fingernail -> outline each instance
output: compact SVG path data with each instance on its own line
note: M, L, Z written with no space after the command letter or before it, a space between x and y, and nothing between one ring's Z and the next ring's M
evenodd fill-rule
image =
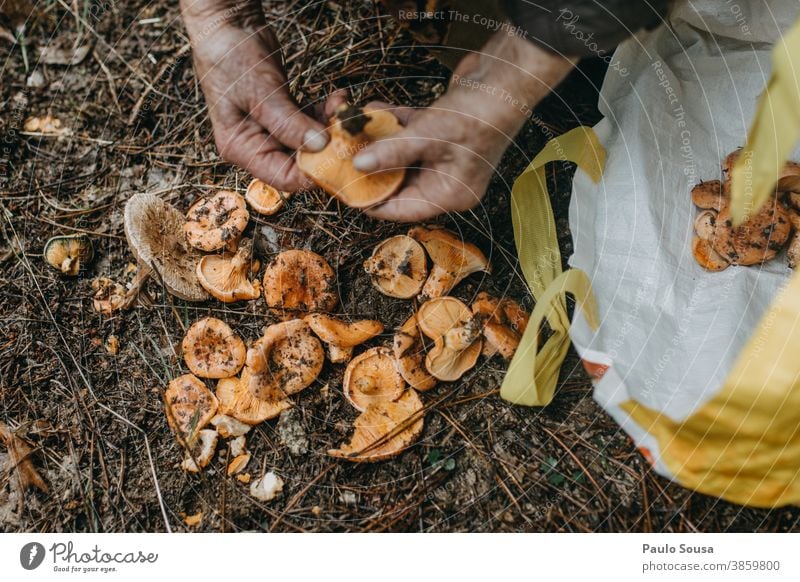
M321 132L311 129L304 134L304 142L303 146L305 150L312 152L318 152L325 148L329 139L327 132L323 131Z
M355 169L364 172L370 172L375 170L378 165L377 157L371 153L362 153L353 158L353 165Z

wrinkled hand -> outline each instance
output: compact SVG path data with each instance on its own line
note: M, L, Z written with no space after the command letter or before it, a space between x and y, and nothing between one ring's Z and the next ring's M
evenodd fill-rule
M420 221L449 211L465 211L477 205L483 197L495 167L536 104L559 83L573 66L573 61L547 53L525 40L500 33L487 46L484 54L467 56L457 67L447 93L425 109L391 108L405 126L401 132L368 146L353 160L357 168L366 172L398 168L411 168L401 191L383 204L366 211L372 216L395 221ZM390 107L386 104L375 103L375 107Z

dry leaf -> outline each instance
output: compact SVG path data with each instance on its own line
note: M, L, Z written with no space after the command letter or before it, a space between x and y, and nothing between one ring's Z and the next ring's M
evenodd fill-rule
M7 449L10 457L12 468L15 468L23 490L29 487L36 487L41 491L47 493L49 489L47 485L35 467L31 458L33 450L27 443L13 432L4 424L0 422L0 439Z
M92 47L91 43L72 49L63 49L48 45L41 49L39 62L50 65L59 65L72 66L80 64L86 57L89 53Z

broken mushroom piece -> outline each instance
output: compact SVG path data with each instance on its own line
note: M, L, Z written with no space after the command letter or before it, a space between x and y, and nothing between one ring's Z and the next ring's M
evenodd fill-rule
M255 425L269 419L277 417L285 410L291 407L291 403L287 399L263 400L256 398L239 378L227 378L219 380L216 389L216 396L219 403L219 414L229 416L243 423L250 425Z
M125 233L130 249L140 264L136 289L141 287L152 269L159 277L168 292L186 301L202 301L208 299L208 294L197 281L196 268L202 256L187 244L183 228L185 221L183 215L179 211L153 194L139 193L130 198L125 207L124 218Z
M198 473L209 464L213 457L218 441L218 435L216 431L208 429L199 431L199 437L195 443L186 451L184 459L181 466L183 470L193 473Z
M318 377L324 362L324 351L319 341L312 333L308 325L301 318L269 326L262 337L256 341L247 353L246 366L242 374L241 381L258 400L279 401L306 388Z
M202 251L211 252L226 247L230 249L234 248L245 229L249 219L249 215L244 198L236 192L226 190L222 190L208 198L201 198L192 205L188 211L184 230L188 241L191 246Z
M375 247L371 257L364 262L364 269L368 273L375 288L385 295L403 299L411 298L419 294L428 276L427 261L424 249L419 242L409 236L403 235L398 235L385 240Z
M206 317L195 322L188 330L182 342L182 350L185 362L188 368L198 377L215 379L232 377L237 374L244 364L246 355L246 350L243 340L224 322L214 317Z
M397 192L405 177L405 169L388 170L370 173L364 173L355 169L351 159L366 146L374 141L390 136L400 131L402 127L396 117L388 110L373 109L368 107L363 109L345 105L338 110L328 129L330 140L325 148L319 152L300 151L297 157L298 167L320 187L349 206L356 208L365 208L382 202Z
M417 314L412 314L395 334L393 341L393 353L397 369L408 384L418 391L427 391L434 387L438 381L427 370L424 363L425 355L425 348L422 336L417 324Z
M417 393L412 390L407 390L395 401L382 400L369 405L367 409L354 421L355 430L349 443L327 452L332 456L355 462L375 462L396 456L416 441L422 433L424 426L423 415L424 407Z
M361 354L352 360L346 368L343 380L343 389L346 398L356 409L363 412L371 404L382 401L394 401L402 395L405 389L405 383L402 376L396 368L392 352L384 347L375 347Z
M273 215L279 211L284 205L286 201L292 194L280 191L265 182L255 178L248 186L245 197L251 208L260 215Z
M434 341L434 347L426 355L426 368L436 378L443 381L455 381L475 365L482 351L481 328L481 318L475 317L467 306L459 300L451 297L440 297L423 304L418 311L417 318L418 326L423 333Z
M216 414L218 406L217 399L201 380L191 374L185 374L171 381L164 394L165 408L168 424L175 433L179 443L186 447L192 446L200 430L204 428Z
M252 253L252 239L242 239L235 254L209 255L202 258L198 264L196 274L199 282L203 288L220 301L227 303L257 299L261 292L260 282L250 280Z
M423 302L430 299L446 295L463 279L467 276L478 271L491 272L490 264L484 254L474 245L461 240L456 234L444 229L430 229L423 227L415 227L410 230L408 234L424 246L433 264L430 274L419 296L419 300Z
M89 237L83 234L66 236L57 236L49 239L46 243L44 249L44 257L47 263L68 276L77 276L93 258L94 252L93 246Z
M262 285L267 305L271 308L291 311L320 312L332 311L339 299L335 289L335 279L333 270L324 258L310 251L300 250L289 250L278 254L266 268Z
M329 358L332 363L345 363L351 359L353 348L382 333L385 328L381 322L374 320L364 320L348 322L323 314L312 314L303 318L317 336L327 345Z
M480 292L473 303L471 312L483 320L483 334L484 340L482 352L483 356L489 358L498 353L505 359L510 360L513 356L526 329L529 316L516 301L508 298L500 299L492 297L487 292Z

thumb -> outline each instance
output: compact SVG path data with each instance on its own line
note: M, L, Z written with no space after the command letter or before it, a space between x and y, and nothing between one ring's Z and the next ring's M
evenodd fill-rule
M372 172L400 168L407 168L420 160L425 149L435 145L432 141L420 136L412 127L408 127L395 134L372 143L353 158L353 167L362 172Z
M255 120L265 128L271 136L287 148L293 150L320 151L328 144L329 137L323 125L311 117L301 112L288 95L276 95L259 104L252 113Z

